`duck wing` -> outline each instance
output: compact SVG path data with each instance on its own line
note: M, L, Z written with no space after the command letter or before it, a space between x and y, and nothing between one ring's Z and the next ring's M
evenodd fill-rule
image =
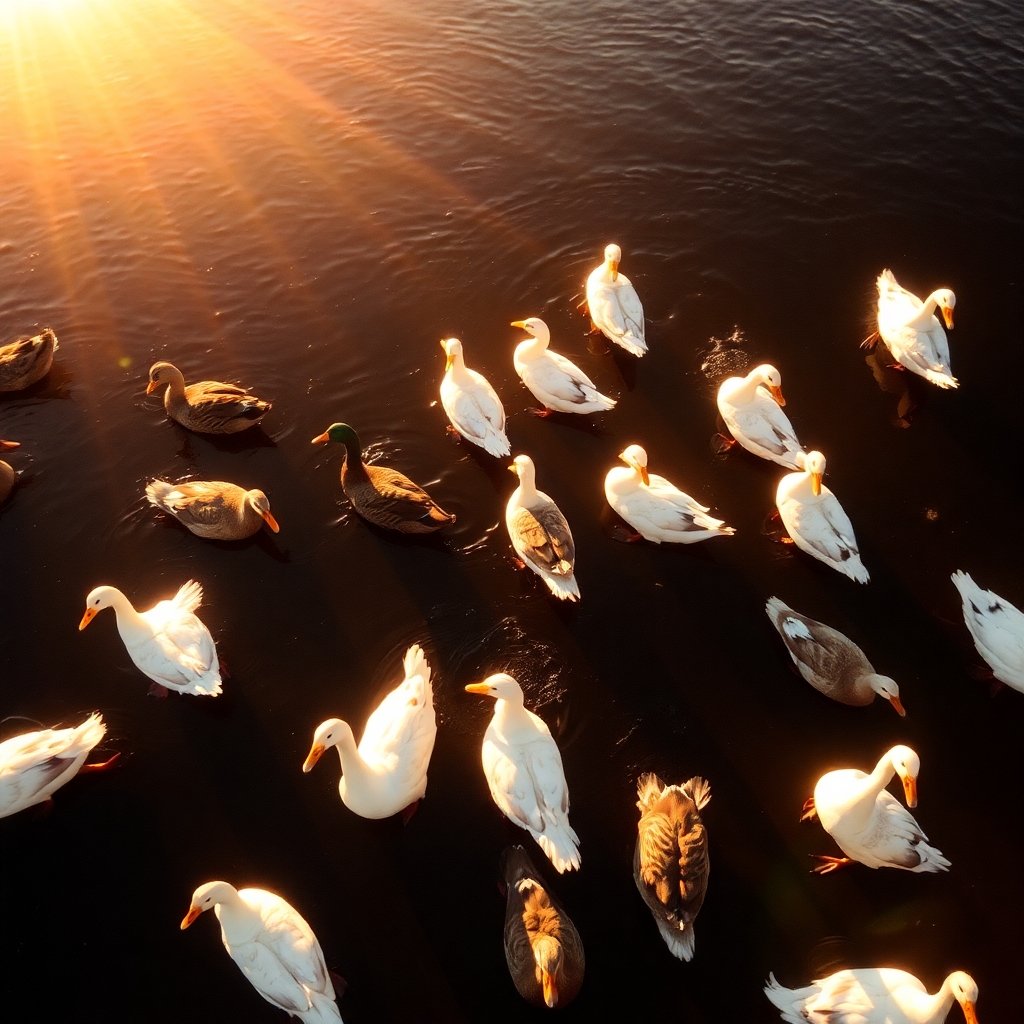
M570 528L564 516L552 500L548 499L533 508L521 507L515 510L509 518L509 525L517 551L537 567L557 575L567 575L572 574L575 554L574 544Z

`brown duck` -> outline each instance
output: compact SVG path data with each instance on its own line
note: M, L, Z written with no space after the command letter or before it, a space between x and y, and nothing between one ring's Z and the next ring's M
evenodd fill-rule
M58 348L58 340L52 329L46 328L40 334L30 337L20 338L6 345L0 347L0 392L10 392L25 389L43 378L49 371L52 365L53 355Z
M346 454L340 473L341 486L356 512L368 521L381 527L403 533L416 534L431 533L455 521L456 517L440 508L421 487L396 470L377 465L367 465L363 462L360 441L354 429L345 423L334 423L323 433L312 439L313 444L323 444L333 441L345 444Z
M221 434L236 433L256 425L271 408L271 404L249 394L247 389L235 385L217 381L202 381L187 386L180 370L169 362L161 361L151 366L146 393L150 394L165 385L164 406L169 417L188 429L198 433Z
M208 539L231 541L247 538L257 533L264 524L274 533L279 532L279 525L270 511L269 501L263 490L246 490L232 483L220 481L190 481L174 484L157 479L151 482L146 489L147 498L152 504L173 516L195 535Z
M671 953L678 958L688 961L693 957L695 943L693 925L705 897L709 871L707 837L699 812L710 799L710 784L701 777L693 777L682 786L665 786L657 776L649 773L639 779L637 805L641 813L633 867L635 882Z
M9 496L14 484L15 478L15 471L9 464L0 459L0 504L2 504ZM19 442L0 440L0 451L19 447Z
M568 1005L576 996L582 984L585 970L585 956L579 933L563 909L547 891L523 846L517 845L505 850L502 860L503 877L507 887L504 944L506 958L513 982L521 997L532 1005L554 1008Z

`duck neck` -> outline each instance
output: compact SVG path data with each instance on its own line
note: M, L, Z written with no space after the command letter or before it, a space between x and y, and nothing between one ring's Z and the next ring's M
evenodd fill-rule
M891 757L887 752L878 762L865 783L865 789L874 797L888 785L896 773Z
M950 980L947 976L938 992L934 994L926 994L924 1001L928 1013L925 1019L944 1021L955 999Z
M351 789L364 780L370 773L369 766L362 756L357 746L353 732L346 722L337 727L339 735L335 743L338 753L346 789Z
M167 389L165 393L165 403L185 401L185 381L184 376L176 367L172 367L165 371Z
M263 927L263 923L258 913L246 904L236 892L227 896L216 904L216 912L225 941L236 944L251 941L259 934Z
M524 507L528 508L536 504L538 500L538 493L535 483L535 474L532 467L521 467L518 474L519 478L519 504Z
M142 638L149 637L152 632L148 627L145 621L124 594L115 589L111 598L111 606L115 612L119 634L125 639L136 637Z
M450 370L452 378L455 382L464 385L472 384L472 378L465 364L464 357L461 352L452 355L452 364Z
M937 293L933 292L921 303L921 308L908 322L908 326L919 328L929 325L939 305L939 301L937 297Z
M347 475L366 475L362 457L361 445L358 436L353 432L343 439L346 455L342 471Z
M539 357L545 352L548 347L547 341L535 336L531 336L519 344L518 349L518 353L521 360L530 361Z
M513 702L499 697L496 702L493 721L497 731L507 738L514 738L527 722L527 714L521 701Z

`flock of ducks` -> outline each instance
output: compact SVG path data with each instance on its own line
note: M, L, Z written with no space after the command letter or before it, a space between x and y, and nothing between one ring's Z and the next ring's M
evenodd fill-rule
M848 515L822 480L826 458L818 451L805 452L785 412L780 372L767 363L721 383L716 402L731 443L786 469L776 492L777 513L796 547L861 584L869 581ZM308 773L332 746L340 758L339 798L354 814L373 819L410 814L424 794L437 730L430 668L423 648L415 643L405 653L402 678L369 716L358 743L350 724L333 718L318 725L302 770ZM211 907L220 922L224 947L263 998L304 1022L341 1022L334 986L315 935L300 914L277 894L213 880L195 889L182 929ZM569 821L569 794L559 748L544 720L527 708L517 679L499 672L464 689L496 702L480 748L483 770L493 801L511 822L529 833L558 873L581 868L580 839ZM946 871L951 863L932 845L908 809L916 807L920 759L909 746L896 745L868 773L850 767L825 773L804 806L804 818L816 817L846 856L822 856L816 871L825 875L850 862L917 872ZM695 954L694 924L708 887L708 840L701 814L711 798L710 784L700 776L674 786L649 773L638 780L638 827L633 866L634 881L671 955L689 961ZM173 596L140 613L122 591L104 584L89 593L79 628L84 630L100 610L113 607L119 634L133 663L152 682L151 693L217 697L223 688L214 638L197 616L203 588L190 580ZM505 951L513 983L525 1001L549 1007L570 1003L583 984L585 959L580 935L521 845L507 849L501 862L506 891ZM937 1024L956 999L974 1024L977 987L968 975L955 971L933 996L911 975L887 967L842 971L792 991L771 977L764 991L786 1021ZM827 698L860 707L880 696L902 717L905 713L896 681L876 673L861 649L843 634L771 597L765 609L802 677ZM607 503L642 539L654 543L692 543L736 532L698 501L649 468L645 448L631 443L604 479ZM98 713L76 727L24 733L0 744L0 817L40 804L83 769L108 767L86 761L106 730ZM406 534L430 534L456 521L425 490L396 469L364 463L359 437L349 424L334 423L312 441L344 446L340 483L355 512L378 527ZM509 467L519 481L506 505L506 527L515 554L559 600L580 601L571 528L554 500L537 486L534 460L518 453ZM902 366L942 387L954 387L945 333L933 314L938 308L951 328L955 296L941 288L921 303L885 271L878 277L878 336ZM236 540L279 527L266 494L224 481L151 481L146 498L202 539ZM162 389L166 415L193 432L230 434L257 426L272 406L236 385L209 380L187 385L181 370L164 360L151 366L147 394ZM606 413L616 405L569 359L551 350L547 324L533 317L511 323L529 336L514 349L514 369L540 404L537 415ZM484 375L468 367L459 339L442 340L446 361L439 395L453 433L498 459L512 455L502 402ZM1024 614L959 571L953 577L975 645L997 678L1024 692ZM618 270L622 250L611 244L585 284L591 327L637 358L647 352L642 304L631 282ZM47 375L58 340L50 329L0 348L0 391L22 390ZM0 503L9 497L16 475L0 461ZM895 774L902 780L906 807L886 789Z

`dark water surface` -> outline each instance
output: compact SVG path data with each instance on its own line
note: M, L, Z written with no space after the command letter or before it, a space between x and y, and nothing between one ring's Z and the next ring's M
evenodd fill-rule
M548 877L586 943L587 980L564 1020L776 1021L760 989L770 969L791 986L843 966L900 965L935 989L954 967L977 978L984 1023L1019 1020L1022 695L984 681L949 576L956 568L1024 607L1020 425L1024 15L1014 2L569 3L435 0L329 3L70 0L0 7L0 332L4 340L52 324L62 342L51 376L32 391L0 398L0 436L17 440L21 484L0 513L0 711L5 735L103 712L120 769L69 784L51 811L0 820L0 992L11 1019L129 1022L281 1021L224 955L212 919L178 932L194 886L213 877L278 890L306 916L348 989L339 1002L346 1023L540 1020L515 994L503 959L497 861L506 843L526 840L490 802L478 750L493 705L461 689L490 671L511 670L560 741L584 866L578 874ZM851 516L873 581L861 587L763 535L780 469L741 452L715 457L715 371L701 369L712 342L738 329L742 363L776 362L800 439L828 455L830 484ZM411 822L360 820L339 803L334 755L307 777L299 771L316 723L338 714L360 730L414 641L433 665L439 726L426 800ZM513 484L505 463L449 441L436 393L449 334L504 397L514 452L527 452L574 529L582 603L566 608L512 566L502 511ZM798 824L801 804L826 769L871 766L893 742L909 742L922 756L918 820L954 866L942 876L852 867L824 879L809 874L809 854L838 852L817 824ZM698 773L710 779L711 880L691 964L670 957L631 879L637 775L649 769L676 783ZM89 589L110 582L145 609L192 577L206 588L202 614L231 669L222 699L150 699L106 612L82 635L75 630ZM602 477L630 441L646 445L654 468L717 509L738 534L680 550L616 543ZM959 296L951 343L955 393L867 364L858 344L872 326L875 275L885 266L918 295L948 284ZM832 705L797 678L762 609L771 594L849 634L900 687L909 715ZM338 485L341 450L308 443L334 419L353 423L377 459L401 467L459 516L452 531L423 543L383 535L351 514ZM200 541L146 505L144 483L155 477L225 479L266 490L282 533L231 546ZM241 380L275 403L262 429L225 441L184 433L144 391L149 363L168 357L190 378ZM535 419L512 367L513 320L533 315L619 405L604 417ZM614 239L646 306L650 354L639 362L587 339L575 307L586 275Z

